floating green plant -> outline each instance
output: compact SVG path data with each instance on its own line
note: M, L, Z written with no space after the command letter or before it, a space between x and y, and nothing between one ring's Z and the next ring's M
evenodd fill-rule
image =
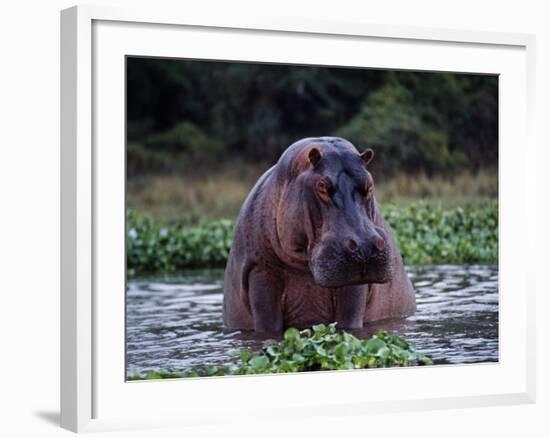
M494 201L484 206L444 209L417 202L406 206L385 206L382 211L396 238L400 252L406 264L489 264L496 263L498 258L498 203ZM211 221L192 226L178 223L166 224L158 222L130 209L127 214L127 267L129 276L145 274L168 274L191 268L207 268L224 267L232 243L234 222L230 220Z
M258 351L248 350L230 351L233 361L221 366L208 365L179 372L151 371L144 374L134 374L128 380L141 380L175 378L278 373L330 370L339 370L424 365L432 364L431 358L417 351L413 344L398 336L391 335L384 331L380 331L369 339L362 340L344 331L336 331L336 322L328 325L320 324L304 330L288 327L281 341L269 340L265 342L263 348Z

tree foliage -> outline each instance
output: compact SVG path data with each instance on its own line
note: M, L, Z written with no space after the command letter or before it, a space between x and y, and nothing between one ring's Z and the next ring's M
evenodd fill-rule
M127 107L128 173L130 177L143 173L187 171L214 167L234 158L250 162L273 163L290 143L300 138L309 136L336 135L348 138L360 149L370 145L377 150L375 173L382 171L389 175L399 172L443 173L468 168L472 170L496 167L498 154L498 80L496 76L482 75L268 64L162 59L129 57L127 61Z

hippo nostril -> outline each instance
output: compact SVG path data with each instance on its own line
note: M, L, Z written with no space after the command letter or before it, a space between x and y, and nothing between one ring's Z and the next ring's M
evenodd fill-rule
M385 247L385 243L384 239L380 238L376 238L374 244L375 242L375 248L376 246L377 250L382 251L384 248Z
M356 250L358 246L356 242L354 240L350 239L347 241L347 245L348 247L351 251L355 251Z

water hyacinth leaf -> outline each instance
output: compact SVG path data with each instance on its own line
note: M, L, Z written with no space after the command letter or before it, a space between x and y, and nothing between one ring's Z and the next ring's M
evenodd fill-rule
M407 349L408 348L412 346L406 341L402 338L394 336L392 338L392 342L403 349Z
M207 376L211 376L217 373L219 368L213 365L207 365L205 368L205 373Z
M290 328L285 331L284 336L284 340L289 343L292 342L296 341L300 337L300 333L298 329L294 328Z
M247 350L243 350L240 357L242 362L245 363L247 363L250 359L252 355L252 353L251 352Z
M386 347L385 343L380 338L376 337L374 337L369 340L366 344L366 351L371 354L376 355L381 349Z
M327 333L328 331L328 327L325 325L323 324L313 325L312 328L313 332L320 337L321 337Z
M383 347L379 349L376 355L380 357L385 360L386 359L390 356L391 351L387 346L383 346Z
M338 361L342 361L346 358L346 354L348 350L347 345L343 343L339 343L334 349L334 354L335 356Z
M240 368L237 364L230 364L228 367L228 374L238 374L238 372Z
M388 204L383 206L383 214L396 236L399 249L407 264L428 264L441 263L445 264L496 263L498 256L498 202L490 201L486 205L461 208L444 209L420 202L399 206ZM227 220L222 220L207 222L191 226L175 223L160 223L149 217L129 209L127 213L127 269L130 276L157 272L170 273L189 268L224 267L233 237L234 222ZM331 326L324 326L323 330L331 334Z
M304 356L300 355L302 354L294 353L292 356L292 361L297 362L304 362L305 360Z
M305 347L307 342L306 340L299 337L299 338L295 340L294 344L294 348L298 351L301 352Z
M321 346L317 345L315 345L314 348L317 355L317 356L322 357L326 357L327 355L327 353L325 349Z
M130 380L201 376L212 376L293 372L327 370L337 370L391 366L428 365L432 363L429 357L415 351L413 346L398 336L392 336L382 330L370 339L363 340L345 332L337 332L334 324L330 326L320 324L308 330L289 329L285 332L284 339L278 342L273 340L266 342L260 351L244 350L237 355L232 351L230 356L234 361L222 366L207 365L200 369L185 370L180 373L171 373L160 371L151 371L144 376L138 375L132 376Z
M269 363L269 361L267 357L262 355L263 356L256 356L251 359L250 360L250 366L255 370L260 370L265 368Z
M426 365L431 365L433 364L433 360L428 356L420 354L418 357L418 361L423 364Z
M241 355L241 351L237 349L233 349L228 351L228 355L232 357L239 357Z
M268 346L265 350L268 355L274 358L278 357L281 354L275 346Z

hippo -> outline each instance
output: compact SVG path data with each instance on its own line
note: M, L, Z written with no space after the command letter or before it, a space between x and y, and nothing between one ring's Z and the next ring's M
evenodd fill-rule
M280 333L287 327L305 328L316 324L336 322L338 328L357 329L372 321L408 316L416 312L415 291L407 275L393 235L382 215L374 195L374 181L367 167L375 153L369 148L360 154L351 142L337 136L300 139L285 150L276 164L261 176L249 193L240 211L235 227L235 233L224 276L223 318L225 331L241 330L268 333Z

